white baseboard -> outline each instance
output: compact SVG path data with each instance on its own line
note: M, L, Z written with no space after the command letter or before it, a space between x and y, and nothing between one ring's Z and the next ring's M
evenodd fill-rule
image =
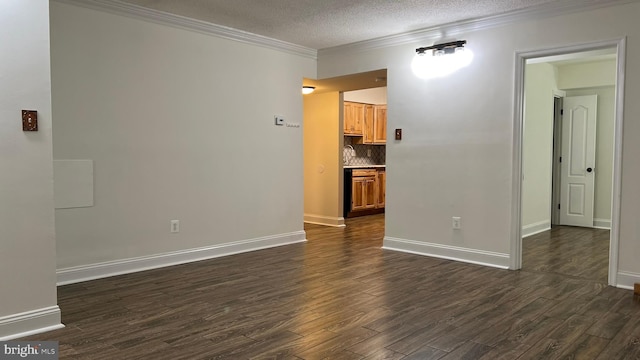
M593 221L593 227L601 229L605 229L610 230L611 228L611 220L609 219L604 219L594 218Z
M345 221L344 217L331 217L319 215L311 214L304 214L304 222L307 223L321 225L336 227L345 227Z
M522 227L522 236L523 238L537 234L551 229L551 222L548 220L544 220L546 221L543 221L527 225Z
M617 287L630 290L634 290L634 283L640 283L640 273L636 273L630 272L619 271L617 275Z
M509 269L509 254L499 253L473 249L409 240L389 237L385 237L383 243L383 249L391 250L433 257L475 264L503 269Z
M246 240L223 244L199 248L183 250L173 252L106 262L59 269L57 271L58 286L113 276L197 261L225 256L307 241L305 231L294 232Z
M61 322L61 314L58 305L49 307L0 317L0 341L6 341L20 338L58 329L65 327Z

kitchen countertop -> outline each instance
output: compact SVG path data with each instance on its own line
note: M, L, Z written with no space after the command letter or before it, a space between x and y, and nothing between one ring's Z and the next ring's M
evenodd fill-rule
M365 168L384 168L387 166L385 165L345 165L344 168L346 169Z

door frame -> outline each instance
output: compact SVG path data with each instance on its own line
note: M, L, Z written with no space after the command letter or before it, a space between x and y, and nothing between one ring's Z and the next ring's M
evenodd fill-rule
M614 150L613 167L611 228L610 235L609 258L608 285L617 286L618 272L621 181L622 149L622 136L624 105L624 91L626 48L626 37L616 39L529 51L519 51L515 53L514 120L513 124L512 193L512 209L510 251L510 269L515 270L522 268L522 222L521 218L522 210L522 153L524 121L524 76L526 60L536 58L611 48L615 48L617 57L615 114L614 119Z
M559 90L555 91L553 96L554 108L553 131L552 160L552 178L551 221L550 220L551 226L556 225L560 223L560 212L558 208L561 199L560 195L561 185L561 165L559 161L559 153L561 153L562 139L562 110L563 100L566 95L564 91Z

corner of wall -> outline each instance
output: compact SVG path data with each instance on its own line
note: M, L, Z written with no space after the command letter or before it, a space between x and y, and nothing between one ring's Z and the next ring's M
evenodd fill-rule
M640 273L628 272L623 271L619 271L617 275L617 287L629 290L634 290L634 283L640 283Z
M319 215L309 214L304 214L304 222L306 223L320 225L335 227L345 227L345 221L344 217L332 217Z
M5 341L37 334L63 328L64 326L61 322L61 313L58 305L49 307L11 315L0 317L0 341Z

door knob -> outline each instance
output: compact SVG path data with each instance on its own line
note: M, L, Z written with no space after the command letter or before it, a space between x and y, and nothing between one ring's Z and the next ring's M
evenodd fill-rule
M590 167L585 170L589 173L590 173L594 170Z

